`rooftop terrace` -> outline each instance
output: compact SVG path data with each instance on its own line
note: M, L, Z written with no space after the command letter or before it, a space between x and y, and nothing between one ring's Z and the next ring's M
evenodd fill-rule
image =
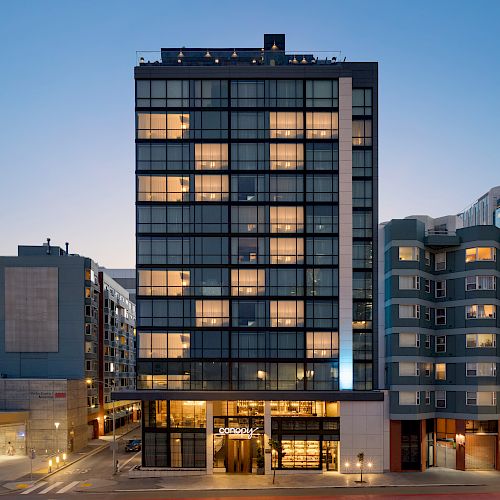
M188 48L184 47L178 48L162 48L160 52L141 51L137 53L137 65L142 66L180 66L246 66L259 65L276 66L280 65L335 64L341 60L341 51L321 52L322 56L316 56L311 53L286 53L285 34L265 34L263 47L257 48Z

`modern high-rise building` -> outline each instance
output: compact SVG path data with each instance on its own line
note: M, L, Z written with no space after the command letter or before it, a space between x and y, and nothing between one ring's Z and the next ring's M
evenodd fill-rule
M338 57L323 59L310 54L290 54L285 51L285 34L265 34L263 48L164 48L155 60L140 59L135 69L136 114L138 366L136 392L114 393L114 398L143 399L143 468L192 469L211 472L251 472L257 469L356 471L357 454L363 452L373 471L388 468L388 449L383 446L389 430L384 427L384 392L378 391L376 330L377 172L378 63L346 62ZM271 452L275 442L279 452Z
M479 225L495 225L500 228L500 185L492 188L486 193L480 197L461 213L459 215L461 222L464 227Z
M392 471L421 470L435 466L463 470L486 469L500 469L499 410L497 399L499 388L497 366L500 361L497 339L500 332L499 312L500 308L499 280L500 229L492 225L477 225L463 228L457 215L437 219L421 216L413 216L405 219L393 220L381 226L379 239L380 299L379 329L381 337L385 333L386 376L390 397L390 467Z
M0 257L0 415L2 423L11 422L8 426L0 426L0 444L15 438L17 454L33 447L40 453L81 449L89 438L96 437L111 430L113 404L110 398L111 390L120 388L133 389L135 385L135 305L130 301L126 290L100 270L96 262L87 257L69 253L68 248L50 245L50 239L47 244L35 246L18 246L18 256ZM114 406L117 428L137 415L138 401L122 401Z
M112 278L127 291L130 300L135 304L136 300L136 268L130 269L116 269L102 268L101 270L107 274L108 276Z

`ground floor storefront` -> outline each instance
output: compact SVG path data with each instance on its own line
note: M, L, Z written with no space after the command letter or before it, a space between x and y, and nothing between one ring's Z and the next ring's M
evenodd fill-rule
M112 403L107 403L101 408L94 413L89 414L88 421L88 439L97 439L101 436L113 432L113 417L114 421L115 429L126 428L134 423L141 420L141 401L121 401L113 407Z
M191 400L143 400L143 448L142 465L143 469L158 468L204 471L208 474L219 473L239 473L270 474L275 469L281 473L334 471L339 472L359 472L357 453L364 453L365 461L363 465L366 471L381 472L388 467L388 425L384 425L385 408L383 399L376 401L309 401L215 400L211 401Z
M500 448L498 428L499 420L471 420L438 418L440 419L408 420L390 420L390 470L394 472L409 471L422 471L431 467L441 467L459 470L500 470Z

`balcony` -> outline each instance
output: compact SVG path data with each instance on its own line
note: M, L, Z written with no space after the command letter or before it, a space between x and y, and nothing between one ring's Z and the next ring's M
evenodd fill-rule
M445 229L427 229L425 233L424 245L432 247L441 247L456 246L460 244L460 238L457 236L456 231L453 231Z

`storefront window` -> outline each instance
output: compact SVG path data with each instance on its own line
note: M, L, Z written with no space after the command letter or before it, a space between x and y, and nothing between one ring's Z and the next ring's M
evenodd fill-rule
M170 428L177 428L181 427L185 428L202 428L206 427L206 406L204 401L170 401Z
M286 469L320 469L320 443L318 435L307 435L303 436L291 435L283 435L281 441L283 449L283 455L281 458L281 468Z
M274 416L317 416L321 417L325 416L325 402L321 401L271 401L271 414Z

